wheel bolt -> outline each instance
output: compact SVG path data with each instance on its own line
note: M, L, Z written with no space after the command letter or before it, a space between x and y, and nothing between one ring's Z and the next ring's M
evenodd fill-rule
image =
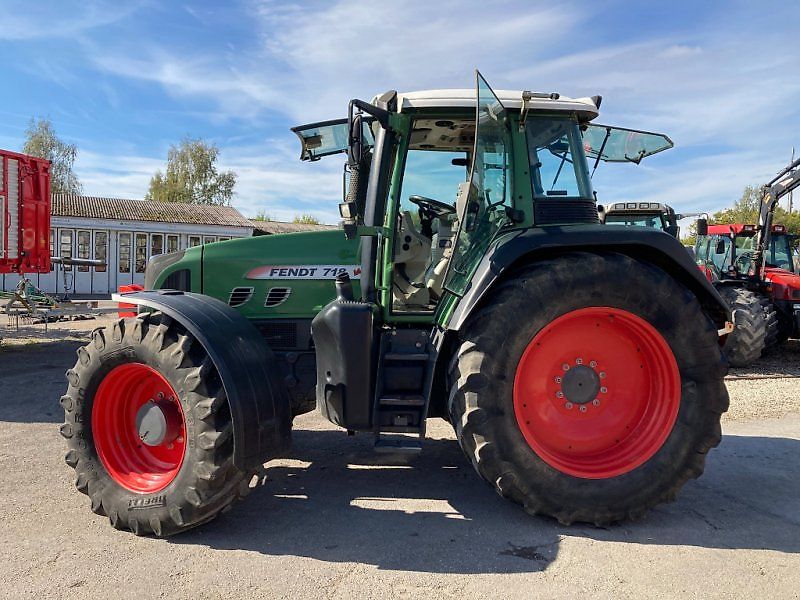
M165 396L163 392L159 392L157 395L159 400L163 400Z
M601 371L599 374L598 374L601 379L604 379L606 377L606 373Z
M566 370L567 372L570 368L569 364L565 363L562 366L562 370L566 372Z
M571 410L573 407L573 403L568 401L564 405L566 409Z
M582 412L586 412L587 409L585 405L581 405L579 408L580 411Z
M600 403L599 399L594 399L592 402L593 406L597 407L601 404Z
M559 398L563 398L564 396L563 392L561 391L557 391L556 393L556 397Z
M575 361L577 365L579 365L583 364L583 359L581 358L575 358L577 359Z
M600 388L600 392L603 393L607 393L608 389L604 386Z
M176 440L178 443L182 443L184 440L183 436L178 436L176 439ZM599 405L599 402L598 403Z
M560 383L562 382L562 378L560 376L556 376L554 379L556 383Z
M597 362L593 360L589 362L589 364L591 368L595 368L597 366Z

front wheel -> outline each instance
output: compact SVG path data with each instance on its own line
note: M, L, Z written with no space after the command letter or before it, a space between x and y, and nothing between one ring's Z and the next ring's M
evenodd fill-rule
M490 300L473 314L461 332L461 343L451 364L450 414L460 443L476 470L502 495L522 504L528 512L553 516L563 523L579 521L603 524L638 516L662 501L674 499L685 481L702 473L706 452L720 442L720 414L727 409L728 398L723 379L727 368L719 348L716 325L704 313L696 297L660 269L623 255L576 253L524 268L499 285Z
M115 528L130 530L137 534L171 535L209 521L248 490L249 475L233 466L232 418L220 377L205 349L182 325L158 311L117 322L111 327L94 330L91 342L78 350L78 361L67 373L69 386L61 401L66 416L60 432L68 440L67 464L75 470L77 489L90 497L93 512L107 516Z

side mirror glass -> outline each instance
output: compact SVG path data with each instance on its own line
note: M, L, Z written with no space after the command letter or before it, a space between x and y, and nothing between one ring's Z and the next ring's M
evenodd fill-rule
M717 255L724 254L726 251L726 246L723 240L721 239L717 241L715 248L715 254L719 254Z
M363 160L363 127L361 114L352 115L352 111L348 123L348 158L350 165L357 165Z
M706 236L708 233L708 224L706 219L701 218L696 220L696 232L697 236Z
M678 237L678 235L679 229L677 225L670 225L665 228L665 232L674 237Z

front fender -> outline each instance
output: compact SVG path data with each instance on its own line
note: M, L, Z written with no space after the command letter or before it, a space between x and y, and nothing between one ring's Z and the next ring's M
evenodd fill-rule
M658 230L602 225L572 225L543 227L514 231L502 236L494 242L490 251L483 259L472 278L466 292L452 313L446 325L448 330L459 330L493 284L517 266L549 258L572 251L597 252L617 252L651 263L665 271L695 294L706 312L722 330L731 319L730 311L722 298L693 261L686 250L676 238Z
M284 453L289 448L291 422L289 398L273 355L256 328L237 311L218 300L204 295L167 290L113 294L114 300L160 311L182 324L206 350L220 376L230 407L232 418L234 446L233 458L235 466L242 470L254 469L268 460Z

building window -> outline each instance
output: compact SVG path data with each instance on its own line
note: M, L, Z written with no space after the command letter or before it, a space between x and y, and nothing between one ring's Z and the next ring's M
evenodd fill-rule
M89 259L91 251L91 231L79 230L77 233L77 258L82 259ZM89 272L89 266L79 265L76 271L83 272Z
M146 268L147 260L147 234L143 233L135 233L135 273L144 273Z
M108 244L108 233L103 231L97 231L95 234L95 260L102 261L103 265L94 267L96 273L106 273L107 252Z
M167 252L170 253L175 252L179 250L179 235L167 235Z
M71 258L72 256L73 230L60 230L60 256L63 258ZM64 270L68 272L73 270L71 265L63 265Z
M155 256L163 254L163 246L164 238L163 234L151 234L151 248L150 257Z
M119 243L119 273L130 273L131 269L131 233L118 233Z
M206 244L212 243L216 242L216 237L214 236L204 236L203 243Z
M192 247L201 245L201 237L196 235L191 235L189 236L188 237L188 247Z
M55 245L56 231L51 229L50 234L50 257L56 257ZM51 267L51 272L55 271L57 265L53 264Z

